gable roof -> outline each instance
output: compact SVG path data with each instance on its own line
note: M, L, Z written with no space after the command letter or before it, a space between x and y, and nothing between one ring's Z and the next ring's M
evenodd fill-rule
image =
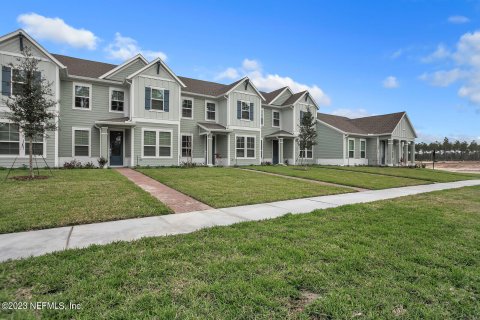
M319 113L317 115L317 119L331 126L336 128L345 133L350 133L363 135L374 134L381 134L392 133L400 121L407 112L394 113L353 119L345 117Z
M127 79L131 79L156 64L159 63L167 72L169 74L183 87L187 87L170 68L165 64L161 58L156 58L148 64L139 70L128 76Z
M148 63L148 61L140 54L138 54L136 55L130 59L129 59L123 63L117 66L113 69L104 74L99 77L101 79L103 79L116 73L120 71L124 68L126 67L137 60L138 60L142 61L146 66Z
M218 83L202 80L195 79L179 76L179 77L186 86L183 91L192 93L197 94L211 96L219 96L227 92L231 89L232 84L230 85L226 85ZM238 81L234 83L236 85Z
M100 62L83 59L67 56L56 54L51 54L58 60L67 67L68 74L71 75L94 78L98 78L108 72L116 68L117 65Z
M261 93L264 97L266 101L264 101L268 104L269 104L276 98L283 93L284 89L285 90L290 88L287 86L286 86L270 92L267 92L269 93L261 91Z
M282 105L283 106L291 105L297 102L304 94L308 92L309 91L303 91L294 94L287 99Z

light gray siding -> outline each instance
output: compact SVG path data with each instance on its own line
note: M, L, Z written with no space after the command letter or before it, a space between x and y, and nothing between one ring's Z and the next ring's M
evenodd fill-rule
M378 140L375 136L374 138L368 138L366 143L368 144L366 146L367 152L368 165L378 165L377 155L378 151Z
M129 64L108 77L106 78L118 81L124 81L127 76L131 75L145 66L145 64L142 60L138 59Z
M287 90L281 94L274 102L274 105L282 105L292 94Z
M22 54L22 51L20 49L20 42L19 37L14 37L1 43L0 44L0 51L9 52L17 54ZM29 47L33 56L35 57L39 57L45 59L49 59L47 56L27 39L23 38L24 47Z
M258 95L247 94L235 91L230 94L230 125L251 128L260 128L261 106L261 99ZM237 119L237 101L245 101L249 103L254 103L254 114L253 121Z
M174 124L139 123L138 122L134 130L134 139L135 143L134 150L134 164L138 166L170 166L179 164L179 153L178 144L179 140L178 131L178 125ZM142 151L143 147L142 143L144 130L148 130L149 129L153 130L160 129L166 130L172 132L172 153L170 158L150 158L142 157Z
M415 136L414 131L412 127L406 117L404 116L392 133L392 136L396 139L400 138L403 139L415 139Z
M317 121L317 144L314 148L315 157L319 159L343 159L343 134Z
M230 149L231 165L241 165L260 164L260 133L259 131L239 130L235 130L235 132L230 133ZM255 159L236 159L236 136L240 135L245 136L254 136L255 138L256 150L255 155Z
M180 123L180 130L182 134L192 134L193 138L192 145L192 156L194 161L203 163L205 159L205 137L199 135L198 122L205 122L205 99L196 97L188 96L183 96L182 99L184 98L193 99L193 119L181 118Z

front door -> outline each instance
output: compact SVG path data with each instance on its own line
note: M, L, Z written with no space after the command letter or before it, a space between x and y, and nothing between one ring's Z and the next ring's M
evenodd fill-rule
M386 158L386 145L384 140L379 142L381 143L381 145L380 149L381 155L381 164L384 165L385 165L386 161L385 156Z
M272 148L273 152L272 163L274 164L278 164L279 160L279 149L278 140L272 140Z
M123 166L123 131L110 131L110 165L113 166Z
M216 158L215 154L216 148L216 136L212 136L212 164L215 165L216 165Z

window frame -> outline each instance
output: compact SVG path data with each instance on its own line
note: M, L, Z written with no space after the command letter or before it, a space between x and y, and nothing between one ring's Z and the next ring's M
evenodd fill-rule
M181 118L186 119L193 119L194 117L194 99L192 98L186 98L182 97L181 112ZM191 101L192 104L191 109L191 117L186 117L183 115L183 111L184 109L183 104L185 100Z
M82 83L78 82L74 82L72 88L72 109L76 110L91 111L92 109L92 84ZM76 86L87 87L89 88L89 108L79 108L75 106L76 90L75 91ZM87 97L83 97L81 98L85 98Z
M263 108L261 108L261 126L263 127L265 124L265 109Z
M19 129L19 150L18 154L2 155L0 155L0 158L9 158L16 157L24 159L22 158L28 158L29 154L27 148L26 148L28 141L27 142L24 134L20 128ZM47 135L43 134L42 147L42 154L36 154L38 155L33 154L33 157L41 156L42 157L46 157L47 155L47 141L46 136ZM1 119L0 117L0 123L14 124L10 120L6 119ZM11 141L3 140L0 142L17 142L15 141ZM39 142L33 142L36 143L41 143Z
M147 159L169 159L173 158L173 131L172 129L150 128L142 128L141 139L141 157ZM144 151L144 132L146 131L150 131L155 132L155 156L145 156ZM160 144L159 141L159 132L166 132L170 133L170 155L168 156L160 156L159 153ZM148 145L151 146L153 145Z
M240 114L240 119L238 120L245 121L249 121L251 122L253 120L250 120L251 115L250 104L251 103L250 101L242 100L237 100L240 101L240 107L241 105ZM248 118L244 118L243 115L244 109L243 111L244 106L246 106L248 110L245 112L248 112Z
M347 153L349 159L354 159L355 157L355 139L353 138L348 138L347 151L348 155ZM353 148L351 151L350 148L350 141L353 141ZM353 155L351 156L350 157L350 152L353 152Z
M72 158L83 157L91 157L91 147L92 143L91 128L83 127L72 127ZM89 137L88 152L88 156L76 156L75 153L75 145L76 147L75 138L75 131L87 131L89 132L88 137ZM86 145L82 145L80 146L84 146Z
M150 109L147 111L154 112L165 112L165 90L168 90L164 88L149 86L145 86L151 89L150 98ZM162 91L162 99L154 99L153 96L153 90L157 90ZM158 101L162 101L162 109L154 109L153 106L153 100Z
M254 135L235 135L235 159L256 159L256 154L257 156L256 149L256 138L258 138ZM248 138L253 138L254 140L254 147L253 149L254 153L253 157L248 157L248 150L252 150L252 148L248 148ZM237 145L237 140L238 138L242 138L244 139L244 143L243 148L238 148ZM243 150L244 154L244 156L243 157L239 157L237 153L238 150Z
M313 153L314 155L313 148L314 150L313 144L310 148L306 148L302 150L300 150L300 158L305 159L313 159ZM308 156L308 153L311 152L311 157ZM304 157L301 156L302 154L303 151Z
M362 159L366 159L367 142L366 139L360 139L360 158ZM362 144L364 144L364 150L362 150ZM362 152L364 153L362 157Z
M21 151L22 141L22 135L19 127L18 132L18 152L17 154L0 154L0 158L4 158L21 157L22 149ZM16 143L17 141L9 140L1 140L0 142L5 143ZM1 120L0 122L3 123L10 125L14 124L10 121ZM10 132L9 130L9 134L10 136Z
M14 81L14 74L15 70L17 71L21 71L23 70L16 69L12 67L10 67L11 72L10 81L10 91L11 96L16 96L13 92L14 84L25 84L25 82L18 81Z
M193 158L193 134L189 133L182 133L181 136L180 144L181 146L181 150L180 152L181 158ZM188 149L183 146L183 137L190 137L190 156L184 156L183 154L183 150L186 149Z
M281 124L281 118L280 111L274 110L272 110L272 127L276 128L280 128ZM275 124L275 120L276 120L274 116L275 113L279 114L278 115L278 123L279 123L277 127Z
M126 92L125 90L120 88L110 87L109 90L109 112L116 113L125 113L126 107ZM113 110L112 109L112 102L115 101L121 101L119 100L113 100L112 97L114 91L121 92L123 92L124 96L123 103L123 111Z
M209 100L206 100L205 103L205 121L208 121L217 122L217 103L213 101ZM215 115L215 119L208 119L208 106L209 102L210 104L214 104L215 108L215 112L214 110Z

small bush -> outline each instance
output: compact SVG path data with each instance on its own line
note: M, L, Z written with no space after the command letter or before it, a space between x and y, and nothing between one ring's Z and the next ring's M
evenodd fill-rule
M198 166L198 164L192 161L182 161L180 164L180 168L194 168Z
M273 164L269 161L265 161L260 164L263 166L270 166Z
M82 166L82 168L87 169L92 169L96 168L95 164L92 162L87 162L86 164Z
M64 163L63 168L65 169L69 169L82 168L82 166L81 162L75 159L72 160Z
M103 169L107 163L109 161L104 157L103 156L98 159L97 160L99 167L100 168L102 168Z

